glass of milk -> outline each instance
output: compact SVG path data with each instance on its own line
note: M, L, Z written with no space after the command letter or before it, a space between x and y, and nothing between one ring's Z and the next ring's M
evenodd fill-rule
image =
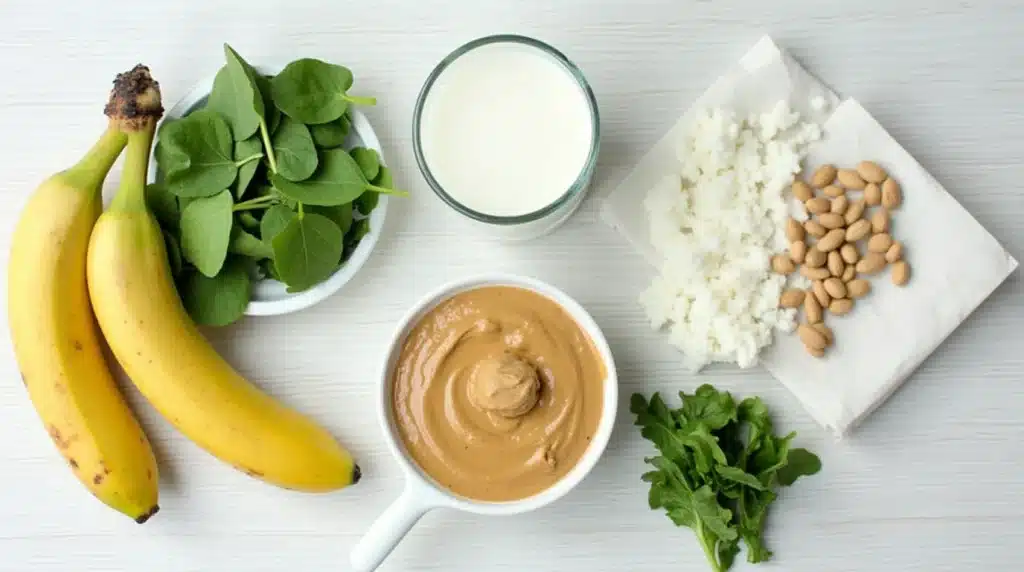
M477 225L498 236L510 239L529 239L548 233L565 221L582 202L596 162L599 146L599 114L595 96L580 70L558 50L535 39L511 34L484 37L463 45L441 61L428 77L418 97L414 114L414 149L419 166L428 183L443 201Z

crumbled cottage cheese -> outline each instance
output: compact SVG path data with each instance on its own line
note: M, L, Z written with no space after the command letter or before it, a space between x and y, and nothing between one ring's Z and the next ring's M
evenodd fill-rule
M790 210L785 197L810 143L821 138L820 126L804 122L781 100L770 112L741 119L727 109L704 110L688 128L680 151L681 173L668 176L645 197L651 244L663 258L660 274L640 298L654 329L669 328L670 342L684 353L685 364L695 372L712 362L734 362L743 368L755 366L760 349L772 342L773 327L790 332L795 326L795 310L780 309L777 304L787 279L770 271L770 257L788 247L783 227Z

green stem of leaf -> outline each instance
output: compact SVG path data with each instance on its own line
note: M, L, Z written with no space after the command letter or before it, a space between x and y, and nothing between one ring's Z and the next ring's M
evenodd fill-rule
M235 163L236 167L240 167L255 160L261 159L264 155L261 153L257 153L243 159L239 160Z
M261 136L271 172L275 174L278 172L276 159L265 120L261 118L259 124Z
M368 106L375 106L377 102L376 98L372 97L364 96L352 96L346 93L342 93L341 98L353 105Z
M404 197L409 195L409 193L405 191L395 189L391 189L370 184L366 187L368 191L391 195L400 196Z
M304 206L302 202L298 202L297 205L297 215L300 221L304 216Z
M717 541L713 538L709 538L709 532L704 527L698 517L696 524L696 534L703 550L714 572L725 572L719 560L717 550Z

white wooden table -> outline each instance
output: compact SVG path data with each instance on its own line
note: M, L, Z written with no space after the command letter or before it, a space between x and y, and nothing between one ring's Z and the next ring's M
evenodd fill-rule
M252 62L283 62L310 55L347 64L355 70L360 92L376 94L382 105L369 111L401 186L412 190L411 199L394 201L381 245L354 283L315 309L287 317L254 319L210 334L221 351L263 387L328 425L358 456L366 474L360 485L336 495L308 496L277 490L225 467L173 431L130 391L161 459L162 512L141 528L90 498L64 466L30 406L5 340L0 365L0 571L346 571L349 548L401 487L400 473L385 450L372 405L381 352L396 319L424 292L449 279L487 270L520 272L548 280L578 298L604 327L618 359L622 389L618 427L604 459L581 487L548 510L496 520L439 511L427 516L387 562L384 571L560 571L706 570L693 535L646 508L646 486L639 481L648 447L633 428L625 406L631 392L691 390L703 381L768 399L782 428L799 430L801 443L822 455L824 472L786 492L770 520L769 542L777 558L767 569L818 572L905 570L1016 570L1024 537L1024 289L1018 272L928 360L904 387L848 440L838 442L816 426L789 394L763 371L718 368L696 377L682 373L676 352L647 328L635 299L650 271L598 217L593 199L560 231L542 240L517 246L463 238L452 215L423 183L413 160L409 128L415 95L433 64L455 46L479 35L507 31L537 36L561 48L584 69L601 103L603 141L594 194L605 192L711 81L767 31L842 94L857 96L1018 259L1024 258L1024 38L1024 5L1014 0L982 2L863 0L858 2L638 0L354 1L274 0L179 2L8 2L0 3L0 194L0 250L4 266L17 213L41 177L75 160L103 128L102 103L113 75L140 61L151 66L169 104L221 63L221 42L229 41Z

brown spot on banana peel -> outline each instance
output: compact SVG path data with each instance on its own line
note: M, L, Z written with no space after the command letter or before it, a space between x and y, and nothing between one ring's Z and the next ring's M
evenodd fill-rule
M358 465L353 465L352 482L351 484L357 484L360 480L362 475L362 471Z
M74 470L78 470L79 466L79 465L76 459L72 458L68 458L68 462L72 469Z
M76 351L83 351L84 348L82 343L78 340L74 340L73 342L73 346Z
M159 511L159 506L155 504L152 508L135 519L136 524L143 524Z
M93 478L93 484L99 486L97 485L103 484L102 483L104 479L104 475L102 474L95 474Z

